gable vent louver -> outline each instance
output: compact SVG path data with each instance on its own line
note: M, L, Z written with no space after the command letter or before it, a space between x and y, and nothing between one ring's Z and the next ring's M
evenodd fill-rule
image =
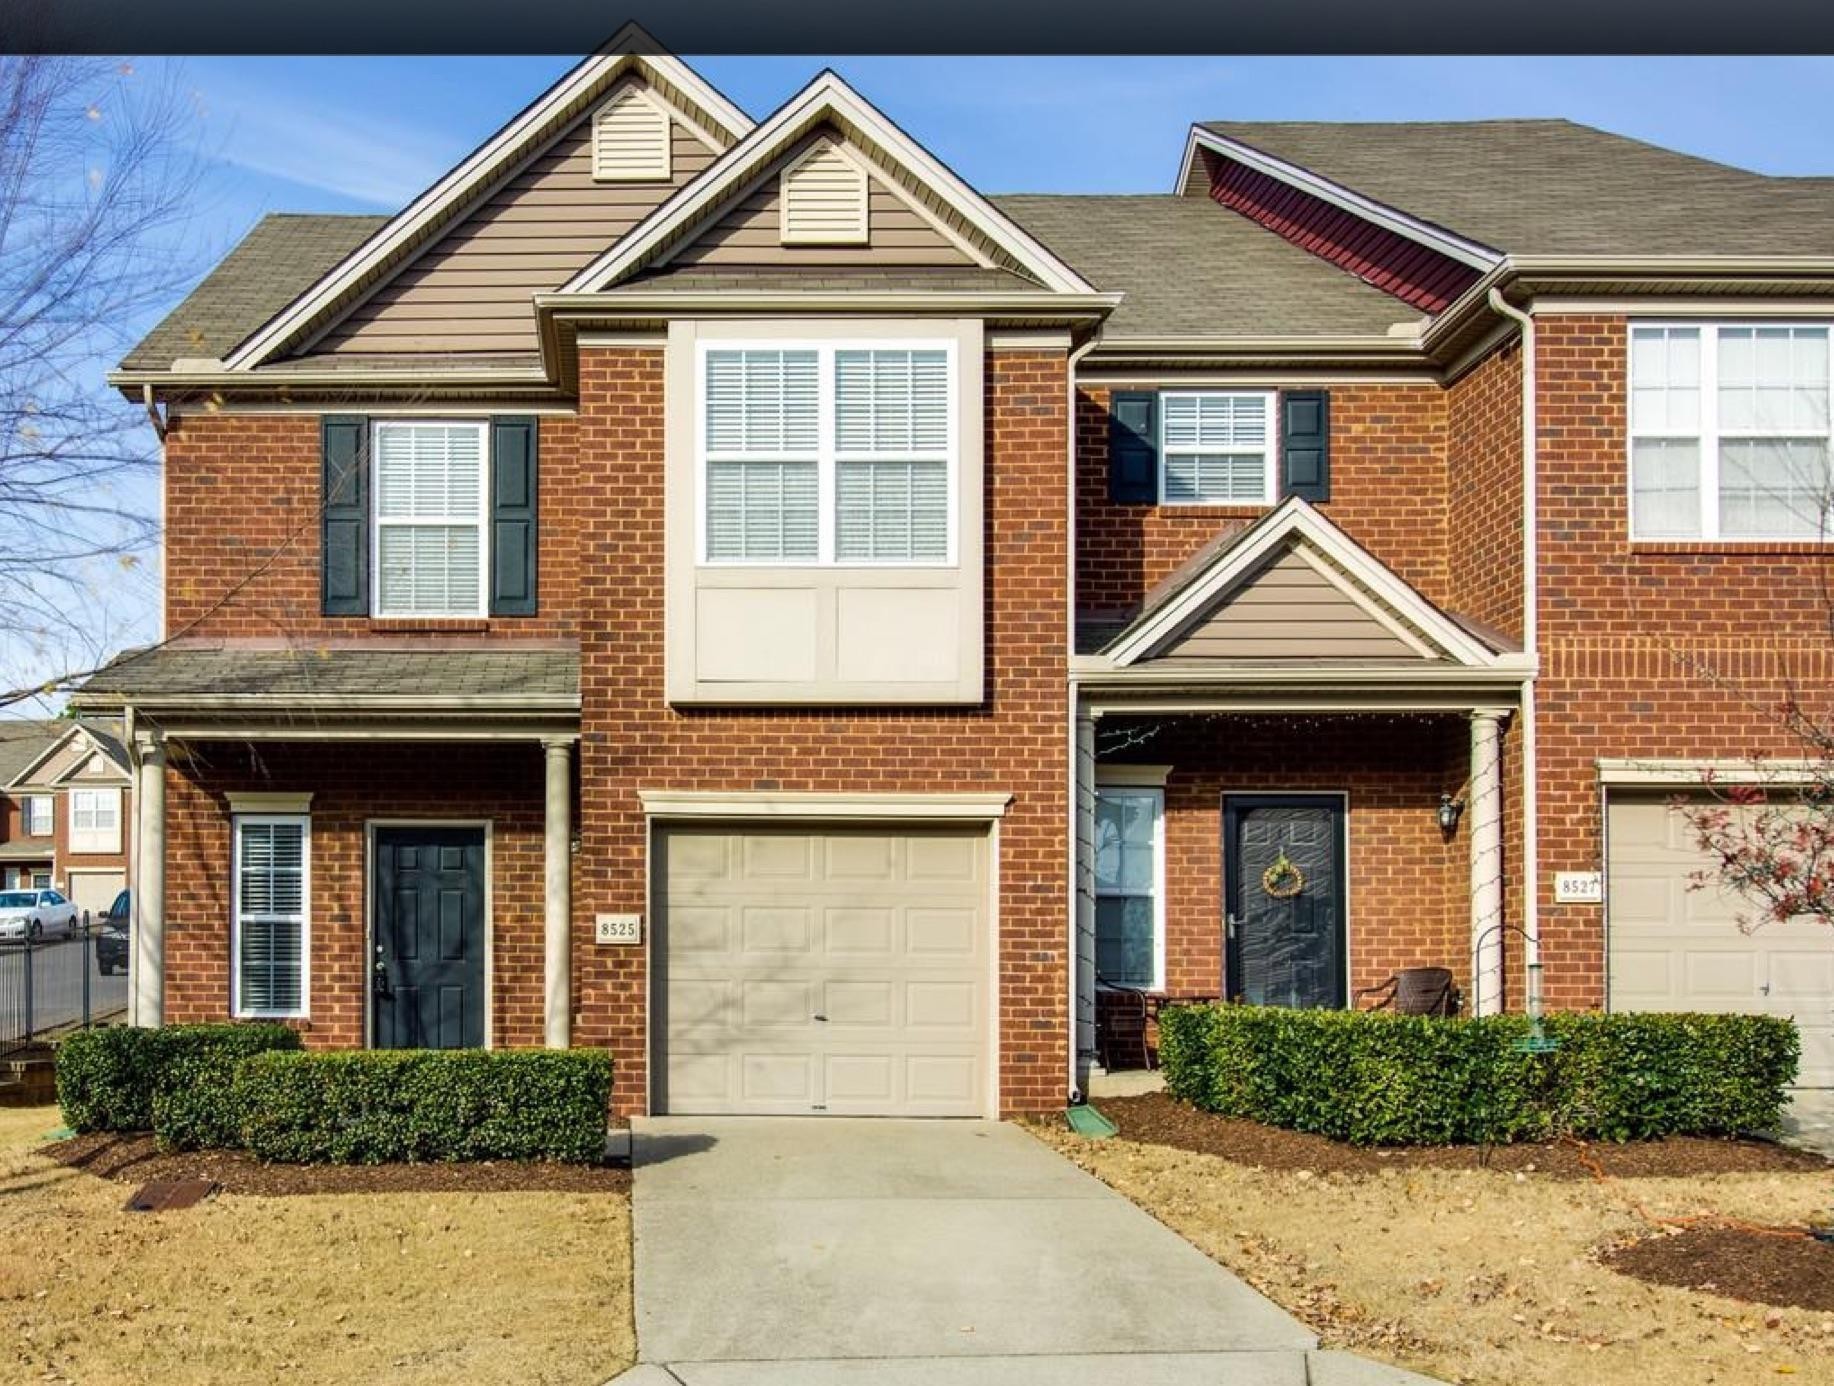
M671 177L671 138L668 113L640 95L628 92L605 107L594 119L592 147L594 181L668 181Z
M783 171L780 184L781 242L786 245L863 244L869 240L867 178L865 172L833 144L819 144Z

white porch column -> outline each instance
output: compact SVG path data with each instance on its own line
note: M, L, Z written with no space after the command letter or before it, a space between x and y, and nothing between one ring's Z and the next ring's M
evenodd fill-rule
M1504 880L1502 850L1501 714L1479 710L1471 715L1469 799L1470 883L1473 974L1471 1003L1474 1014L1486 1015L1500 1013L1503 1001L1503 960Z
M133 895L132 948L130 956L130 1023L146 1028L163 1024L165 891L164 870L166 859L165 804L165 738L161 732L149 732L137 735L139 763L135 793L137 816L136 876Z
M543 740L545 764L545 947L544 1038L547 1048L563 1049L570 1046L571 977L570 973L571 877L571 743L563 739Z
M1095 988L1095 808L1096 718L1088 713L1079 713L1076 724L1075 787L1076 827L1076 887L1075 900L1076 940L1075 973L1076 1021L1073 1038L1078 1057L1078 1085L1086 1087L1088 1064L1083 1056L1092 1055L1096 1047Z

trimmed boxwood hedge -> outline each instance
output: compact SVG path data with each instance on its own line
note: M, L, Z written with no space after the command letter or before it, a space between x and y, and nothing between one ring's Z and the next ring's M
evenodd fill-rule
M242 1135L249 1150L264 1160L297 1163L329 1162L358 1164L501 1159L548 1159L591 1164L604 1156L612 1070L610 1055L603 1050L358 1051L260 1054L241 1063L233 1095L243 1115Z
M167 1149L239 1145L240 1119L233 1106L232 1084L236 1063L255 1052L298 1049L300 1042L297 1032L281 1024L252 1022L178 1025L155 1028L111 1027L79 1031L59 1043L56 1062L57 1092L65 1123L77 1132L153 1130Z
M1159 1017L1160 1055L1169 1094L1206 1110L1364 1145L1502 1143L1566 1135L1619 1142L1673 1135L1725 1135L1777 1129L1799 1058L1800 1038L1793 1023L1776 1017L1706 1014L1555 1014L1543 1023L1559 1046L1548 1054L1524 1054L1514 1046L1529 1032L1526 1017L1436 1018L1211 1004L1167 1008Z

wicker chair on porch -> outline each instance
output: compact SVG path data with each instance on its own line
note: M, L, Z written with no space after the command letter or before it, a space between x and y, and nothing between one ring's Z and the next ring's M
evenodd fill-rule
M1352 997L1353 1006L1360 1006L1365 997L1376 998L1368 1008L1372 1010L1392 1009L1396 1014L1422 1016L1452 1016L1458 1014L1462 1005L1462 997L1450 970L1442 967L1417 967L1402 970L1374 986L1358 990Z

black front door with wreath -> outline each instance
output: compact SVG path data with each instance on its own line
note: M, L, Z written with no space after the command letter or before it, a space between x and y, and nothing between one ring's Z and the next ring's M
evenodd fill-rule
M1341 1008L1346 1004L1345 802L1340 795L1227 795L1223 802L1225 901L1225 983L1227 997L1258 1005Z

